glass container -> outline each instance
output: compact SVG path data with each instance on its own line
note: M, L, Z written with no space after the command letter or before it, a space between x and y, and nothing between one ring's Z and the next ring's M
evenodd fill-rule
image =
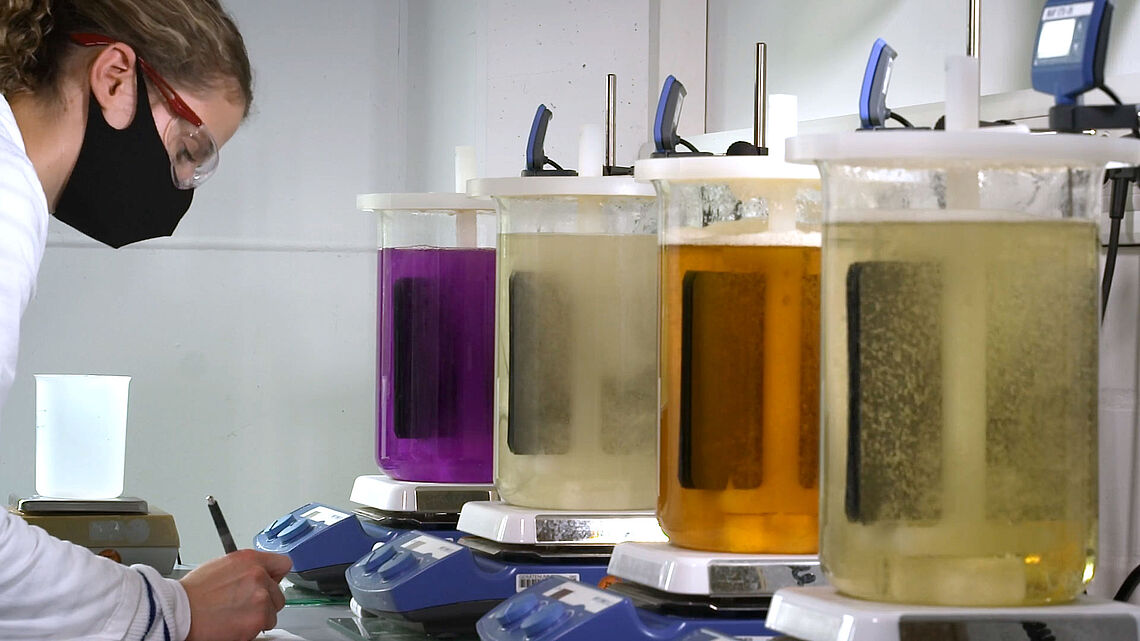
M121 496L124 486L126 433L130 376L97 375L35 375L36 389L36 451L35 484L38 495L56 498L91 499L107 499Z
M866 132L799 137L788 141L788 158L819 163L824 196L822 325L823 329L821 559L830 581L845 594L874 600L952 606L1016 606L1070 601L1083 590L1094 569L1097 515L1098 219L1105 162L1140 157L1137 142L1077 135L1032 136L1027 133L974 131L948 132Z
M495 221L492 201L459 194L379 194L360 197L358 207L378 213L377 331L377 463L393 479L422 482L489 483L492 478Z
M502 500L515 505L551 509L582 510L652 509L655 498L657 372L656 367L656 215L652 188L627 177L532 177L472 181L471 193L495 196L499 210L499 245L496 347L496 440L495 483Z
M777 157L656 158L637 162L636 177L656 184L660 209L661 301L660 339L661 404L658 516L673 545L703 550L739 553L813 554L818 548L820 197L818 174L812 167L789 165Z

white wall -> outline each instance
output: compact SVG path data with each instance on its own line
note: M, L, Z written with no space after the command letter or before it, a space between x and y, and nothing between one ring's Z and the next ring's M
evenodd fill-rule
M526 140L537 104L544 103L555 112L548 130L545 147L547 155L563 166L577 168L579 126L589 123L604 125L607 73L618 74L617 143L617 164L631 164L649 133L645 115L649 107L649 52L651 0L561 0L557 2L534 2L530 0L481 0L485 30L479 47L482 61L479 92L484 114L478 124L482 176L516 176L523 169Z
M968 2L933 2L929 0L863 0L859 2L834 2L830 0L709 0L708 81L708 131L752 127L753 43L763 40L769 44L769 92L798 94L801 120L856 113L860 84L872 43L880 36L899 52L892 77L888 104L895 107L943 100L943 67L946 54L965 54ZM1037 0L987 0L982 3L982 92L986 94L1029 87L1029 65L1036 20L1042 3Z
M201 189L175 238L117 251L93 245L54 221L35 300L26 314L18 379L3 413L0 454L0 488L23 493L33 490L34 398L33 373L64 372L132 374L125 489L175 514L182 537L183 560L200 562L221 552L202 499L208 494L218 495L238 542L245 545L266 522L310 499L344 504L354 476L376 470L373 455L375 233L373 223L353 206L356 193L401 189L404 181L397 63L400 1L343 0L334 6L302 0L278 0L271 9L258 0L227 1L244 33L256 73L255 108L248 122L222 151L220 173Z
M477 116L475 106L480 74L480 60L477 54L480 8L476 0L413 0L407 3L408 13L403 51L407 51L404 86L407 105L406 141L408 178L406 188L410 192L454 192L454 150L456 146L476 144Z

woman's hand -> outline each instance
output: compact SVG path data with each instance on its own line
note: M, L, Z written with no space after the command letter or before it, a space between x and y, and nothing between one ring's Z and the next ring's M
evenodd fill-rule
M288 556L244 549L206 563L191 572L180 581L188 596L191 612L191 625L187 641L247 641L256 637L262 631L275 627L277 613L284 606L285 600L278 583L291 569L292 563Z

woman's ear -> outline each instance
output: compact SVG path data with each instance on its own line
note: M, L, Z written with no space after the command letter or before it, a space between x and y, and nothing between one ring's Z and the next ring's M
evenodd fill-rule
M117 129L123 129L129 125L134 116L137 98L136 69L136 55L131 47L123 43L115 43L105 47L93 60L89 74L90 85L95 98L102 108L105 121L111 126Z

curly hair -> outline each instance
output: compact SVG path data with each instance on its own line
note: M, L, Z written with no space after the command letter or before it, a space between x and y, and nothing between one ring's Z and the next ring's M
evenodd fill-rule
M252 72L243 39L236 25L217 0L0 0L0 94L8 96L23 92L53 91L56 86L63 58L72 50L68 35L79 32L95 32L127 44L171 83L197 90L206 90L227 87L235 89L247 112L252 101Z

